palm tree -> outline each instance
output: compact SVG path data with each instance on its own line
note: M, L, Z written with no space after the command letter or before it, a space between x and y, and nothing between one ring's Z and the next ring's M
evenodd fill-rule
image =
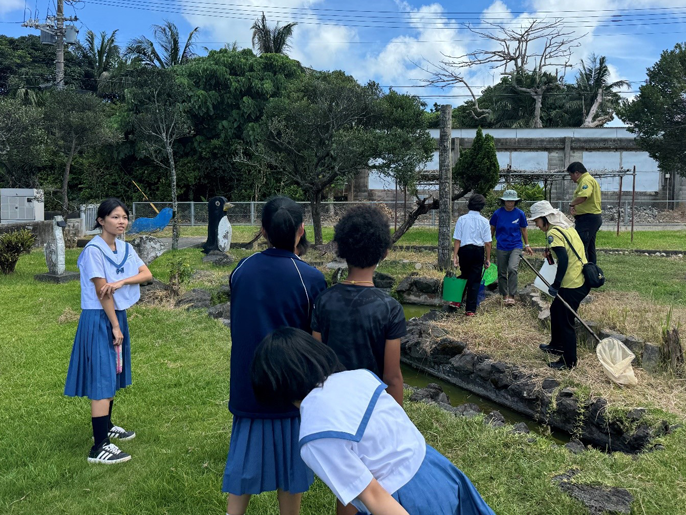
M582 127L600 127L614 118L614 113L619 104L621 97L615 90L619 88L627 88L631 86L625 79L609 83L610 71L607 65L605 56L597 57L594 53L589 59L588 64L583 61L581 63L581 70L576 80L576 87L582 103L583 119Z
M126 48L124 55L127 59L137 60L148 66L163 68L184 64L196 56L193 50L195 38L200 27L194 28L190 33L182 49L179 31L173 22L165 21L164 25L153 25L153 31L154 39L162 51L158 52L154 42L143 35L130 41Z
M81 49L85 58L87 59L92 67L95 79L98 80L104 79L108 73L116 67L120 59L120 49L116 42L116 35L119 29L115 29L109 37L105 31L101 32L99 40L96 44L96 37L93 31L89 30L86 35L85 42Z
M264 12L262 12L261 19L257 19L250 28L253 32L252 37L252 43L253 47L259 54L272 53L278 53L285 54L285 50L290 47L289 39L292 37L293 29L297 24L296 22L290 23L281 27L277 24L275 28L271 29L267 24Z

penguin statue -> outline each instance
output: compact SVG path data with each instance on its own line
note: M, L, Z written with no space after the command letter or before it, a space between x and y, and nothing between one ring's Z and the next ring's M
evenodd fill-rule
M208 202L208 233L207 240L202 246L202 251L207 254L213 251L229 252L230 248L232 233L232 229L227 216L226 212L232 205L222 196L212 197Z

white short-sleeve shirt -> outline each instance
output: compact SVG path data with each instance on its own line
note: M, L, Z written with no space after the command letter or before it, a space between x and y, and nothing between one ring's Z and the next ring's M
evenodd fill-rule
M454 233L453 238L460 241L461 246L469 245L484 246L484 244L492 241L489 221L477 211L470 211L457 220Z
M77 261L77 265L80 271L81 293L81 309L103 309L99 299L92 278L103 278L108 282L114 282L137 275L140 267L145 265L131 245L116 238L115 243L117 249L116 253L111 250L106 242L98 235L91 240L81 253ZM140 297L140 285L125 285L113 293L114 302L116 310L126 310L137 302Z
M351 503L361 511L369 511L357 498L373 479L377 480L384 489L392 494L410 481L420 468L426 453L426 444L424 438L407 416L404 410L385 390L387 386L368 370L355 370L332 374L324 383L322 387L316 388L302 401L300 435L301 456L305 462L333 492L344 505Z

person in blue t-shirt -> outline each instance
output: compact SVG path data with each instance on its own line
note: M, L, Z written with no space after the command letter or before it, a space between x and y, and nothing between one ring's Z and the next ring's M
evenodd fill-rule
M490 220L491 234L495 236L497 243L496 256L498 271L498 286L505 305L514 305L518 284L518 268L522 255L523 246L527 255L534 255L528 242L527 221L525 213L515 206L520 200L515 190L506 190L500 200L502 206L494 212Z
M322 273L299 258L295 251L304 233L303 209L288 197L276 197L267 202L262 211L262 232L271 247L240 261L230 277L231 297L231 328L232 348L231 353L229 409L233 415L230 445L221 491L229 493L227 511L229 515L245 515L251 494L277 490L280 511L282 515L299 513L302 493L308 490L314 479L312 471L307 468L299 454L298 441L300 419L298 410L293 406L281 408L266 406L256 400L251 386L250 369L255 350L263 338L278 328L291 327L311 332L310 321L315 299L327 286Z

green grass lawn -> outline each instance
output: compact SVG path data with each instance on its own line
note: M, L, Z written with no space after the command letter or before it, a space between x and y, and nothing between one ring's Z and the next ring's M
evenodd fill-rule
M46 270L41 251L22 257L14 275L0 277L0 514L225 514L225 497L220 491L232 420L226 406L229 393L230 330L201 313L140 306L129 311L133 350L133 385L116 396L114 422L137 432L137 438L120 446L134 456L130 462L113 467L89 465L86 460L91 434L88 400L64 398L62 392L79 310L79 283L56 285L34 282L33 275ZM552 477L573 468L580 471L574 481L628 488L635 497L632 514L686 514L686 430L682 428L660 441L666 449L633 457L620 454L608 455L595 451L574 455L543 437L512 434L509 428L494 429L484 426L481 416L473 419L456 418L429 406L408 402L405 408L431 444L455 462L471 479L498 515L582 515L587 510L550 483ZM333 515L334 497L319 481L303 498L303 515ZM255 497L248 514L274 515L279 512L274 494ZM197 269L205 268L196 249L182 251ZM166 255L150 268L161 279L169 260ZM68 250L67 268L74 271L78 250Z
M605 231L600 230L597 236L597 248L633 249L658 250L682 250L686 253L686 231L635 231L633 243L629 232L620 232L618 237L614 231L609 230ZM402 246L436 246L438 241L438 228L413 227L398 241L397 245ZM233 242L246 242L251 240L258 228L253 226L233 226ZM206 226L196 226L192 227L181 227L181 236L207 236L207 230ZM545 246L545 239L542 232L534 228L529 228L529 235L531 246ZM333 227L322 227L324 243L333 240ZM314 241L312 226L305 226L309 241ZM154 236L163 237L171 237L171 230L169 228Z

